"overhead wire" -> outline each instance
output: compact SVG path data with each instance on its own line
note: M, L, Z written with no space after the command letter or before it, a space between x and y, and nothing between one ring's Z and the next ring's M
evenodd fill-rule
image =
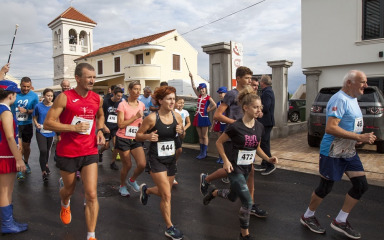
M212 24L218 22L222 20L238 13L246 10L262 3L268 0L262 0L258 2L250 5L244 8L231 13L218 19L212 21L208 23L195 28L181 34L179 35L183 36ZM46 41L29 42L25 43L16 43L13 45L24 45L35 44L52 42L55 40L48 40ZM172 38L166 39L158 43L160 43L165 42L169 40L173 39L173 36ZM2 46L8 46L11 44L0 44L0 48ZM63 39L63 41L70 39L68 37L67 39Z

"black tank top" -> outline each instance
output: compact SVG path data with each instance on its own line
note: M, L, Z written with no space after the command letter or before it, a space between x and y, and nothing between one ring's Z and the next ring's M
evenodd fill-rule
M160 118L158 112L156 112L156 124L149 132L157 131L158 137L158 142L151 142L150 147L149 153L149 157L153 159L154 158L160 162L166 164L172 163L175 159L175 150L176 152L175 145L176 131L177 121L172 110L173 122L168 125L163 123ZM159 156L159 151L158 147L160 147L160 155L163 156ZM174 152L171 156L170 152Z

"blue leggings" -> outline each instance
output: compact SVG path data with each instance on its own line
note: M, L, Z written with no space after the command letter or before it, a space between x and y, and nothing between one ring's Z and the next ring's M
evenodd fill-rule
M248 174L229 173L228 175L230 182L230 189L218 189L218 196L228 199L233 202L238 198L240 198L242 205L240 209L239 214L240 227L243 229L248 229L249 227L250 212L252 207L252 200L247 184Z

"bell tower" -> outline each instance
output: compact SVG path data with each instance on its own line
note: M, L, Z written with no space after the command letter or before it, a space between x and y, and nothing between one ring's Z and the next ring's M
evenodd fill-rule
M93 51L93 28L98 24L71 6L47 25L52 31L52 38L54 73L53 84L55 85L60 84L61 81L65 79L73 82L75 80L74 75L74 71L76 66L75 59L85 55Z

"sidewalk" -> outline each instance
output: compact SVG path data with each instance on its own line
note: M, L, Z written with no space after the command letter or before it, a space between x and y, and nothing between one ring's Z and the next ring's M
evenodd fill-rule
M271 140L271 154L279 158L279 163L276 168L278 168L313 174L318 174L318 170L319 148L310 147L307 143L307 132L304 132L295 134L285 138L280 138ZM367 178L370 184L380 186L384 186L384 154L380 154L376 152L376 145L365 145L362 149L358 149L358 153L365 169ZM198 144L191 144L183 143L183 147L198 150ZM207 154L210 156L215 157L218 155L212 154ZM345 175L343 179L348 179Z

